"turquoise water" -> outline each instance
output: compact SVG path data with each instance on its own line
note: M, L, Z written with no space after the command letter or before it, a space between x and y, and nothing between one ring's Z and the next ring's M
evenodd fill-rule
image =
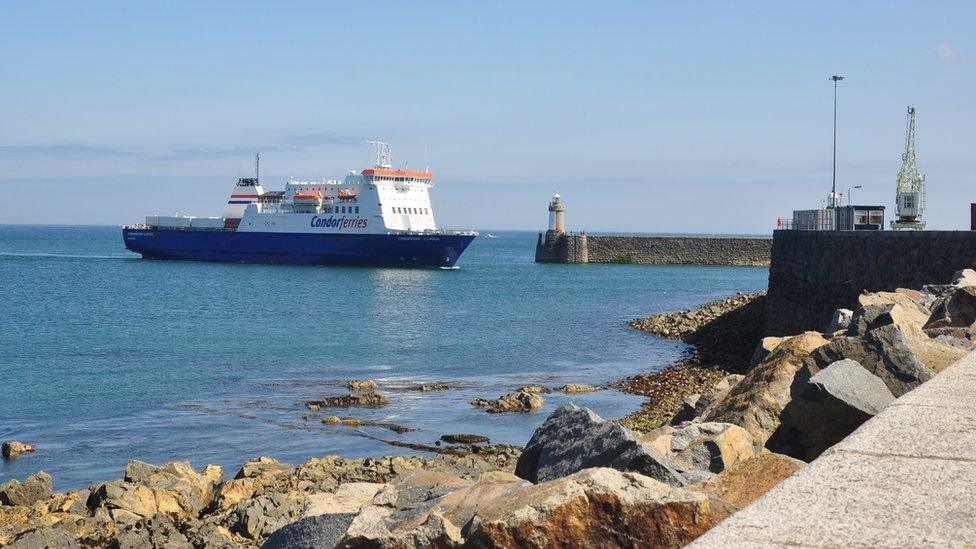
M481 433L500 443L524 444L549 411L570 400L608 417L621 417L636 408L641 400L612 391L572 396L550 394L541 413L491 415L468 404L473 397L495 397L526 384L604 383L636 373L656 370L679 357L685 346L630 330L625 321L636 316L688 307L738 291L753 291L766 287L767 269L742 267L590 265L545 265L533 263L535 232L505 232L475 240L455 270L410 270L267 266L145 261L123 250L118 227L0 226L0 301L4 328L0 334L0 439L20 439L37 445L39 452L0 464L0 479L21 478L41 469L51 473L59 490L120 476L127 460L163 461L186 458L196 466L217 462L231 476L245 459L264 454L293 463L328 454L359 456L411 452L385 443L384 439L432 444L444 433ZM400 435L380 427L324 426L300 404L305 399L343 394L346 379L380 379L392 404L377 410L343 410L338 414L398 423L418 430ZM452 391L417 393L403 388L419 381L448 382Z

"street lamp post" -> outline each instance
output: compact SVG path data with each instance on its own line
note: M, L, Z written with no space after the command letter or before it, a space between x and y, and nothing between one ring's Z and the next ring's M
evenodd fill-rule
M828 78L833 81L834 85L833 121L833 164L832 185L832 189L830 197L828 201L828 207L836 207L836 152L837 148L836 144L837 140L837 83L845 78L844 76L834 75Z
M851 196L851 190L854 189L861 189L862 187L861 185L857 185L852 187L848 187L848 201L847 203L849 206L853 204Z

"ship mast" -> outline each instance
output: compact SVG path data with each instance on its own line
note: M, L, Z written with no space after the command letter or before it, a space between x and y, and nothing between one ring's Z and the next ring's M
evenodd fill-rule
M392 159L388 143L380 141L368 141L368 144L375 146L377 151L376 162L375 167L383 169L392 169Z
M905 151L902 158L902 164L897 176L896 187L896 219L891 222L892 229L908 229L921 230L926 225L922 218L924 195L924 176L919 171L916 161L915 143L916 123L916 107L912 105L907 108L906 140Z

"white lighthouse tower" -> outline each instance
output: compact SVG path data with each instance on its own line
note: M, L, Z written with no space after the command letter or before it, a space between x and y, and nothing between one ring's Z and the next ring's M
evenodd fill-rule
M565 232L564 223L564 213L565 209L560 197L559 193L555 193L548 207L549 213L549 222L548 231L549 231L557 235Z

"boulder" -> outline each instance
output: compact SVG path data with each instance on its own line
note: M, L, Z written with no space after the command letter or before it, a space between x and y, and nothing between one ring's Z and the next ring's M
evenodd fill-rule
M841 330L846 330L850 325L852 321L854 312L849 309L842 309L836 309L832 314L828 329L828 333L834 333Z
M375 390L378 386L377 381L370 379L363 380L351 380L347 381L346 385L349 390L362 392L365 391L371 391Z
M793 474L803 468L804 462L787 456L766 451L748 459L739 461L709 480L686 487L691 491L703 493L728 505L731 511L736 511L745 507Z
M168 517L164 515L157 515L139 520L135 523L127 526L119 533L111 545L112 549L141 549L149 547L155 548L180 549L193 549L193 546L175 523Z
M684 398L681 405L681 408L670 421L670 425L678 425L682 423L692 421L697 416L696 405L703 395L698 394L693 394Z
M544 399L536 393L522 390L516 392L510 393L492 401L487 401L488 412L493 413L520 412L529 412L539 408L544 404Z
M928 337L922 329L929 317L928 310L905 298L903 303L873 304L862 307L856 312L848 329L847 335L854 336L863 335L869 331L882 326L893 324L898 325L907 337L923 339Z
M7 549L75 549L79 547L77 542L63 530L49 527L45 527L24 532L17 536L10 544L4 545Z
M570 476L535 485L517 487L480 505L469 523L463 530L466 546L479 547L678 547L687 544L725 518L726 513L702 494L672 487L639 474L606 468L593 468L578 472Z
M931 315L925 324L925 328L962 327L971 327L976 320L976 286L966 286L951 289L933 302Z
M18 441L4 441L0 447L0 452L5 459L13 459L24 453L34 452L36 449L33 445Z
M723 397L710 406L700 420L739 425L750 433L757 444L763 445L779 425L779 414L792 398L791 390L796 374L811 352L828 342L820 333L807 332L802 334L786 338L764 361L757 365Z
M567 476L584 469L596 467L608 467L624 471L634 471L675 486L688 484L687 478L672 467L662 457L636 438L632 432L616 423L605 421L589 409L567 404L553 412L534 433L519 458L515 471L516 475L532 482L541 482Z
M369 392L355 393L334 397L330 397L322 400L306 401L306 406L311 410L318 410L319 408L350 407L380 407L389 404L389 399L384 395L371 391Z
M519 389L515 392L524 392L536 394L547 394L551 393L551 389L541 386L524 386Z
M453 475L431 471L416 471L403 476L396 483L385 486L361 511L353 520L337 547L399 547L456 546L462 543L460 528L454 521L464 524L466 520L448 517L458 506L458 502L444 504L444 498L453 492L471 486L473 482L464 480ZM511 484L513 480L509 479L506 484Z
M450 386L445 383L426 383L410 387L409 389L422 392L440 391L449 390Z
M695 417L703 416L712 404L721 400L737 385L746 377L740 374L729 374L720 380L707 392L702 395L695 403Z
M125 481L153 489L159 504L159 512L173 515L184 514L195 516L213 502L217 487L221 482L224 475L221 467L214 465L207 465L199 474L187 461L176 461L157 466L138 461L132 461L126 466ZM166 508L161 505L163 501L173 504Z
M212 505L215 511L228 511L242 501L251 497L255 493L256 483L254 478L241 478L224 481L217 489L213 504Z
M262 549L304 548L311 549L322 547L333 547L344 534L363 506L369 502L386 485L377 483L354 482L340 485L335 493L322 493L309 495L306 499L305 510L298 521L286 525L273 532L263 544Z
M302 514L304 507L305 494L297 491L261 495L245 501L238 505L230 515L231 530L241 536L254 540L262 540L278 529L297 520Z
M911 349L909 342L898 325L890 324L871 330L861 337L840 337L814 351L805 362L809 374L812 375L831 364L844 359L851 359L881 379L895 397L899 397L932 377L934 372L919 361Z
M873 375L853 360L845 359L833 363L811 376L800 393L786 408L781 415L781 426L766 444L770 450L808 461L813 460L828 448L839 442L866 421L881 411L895 399L882 380Z
M147 487L119 480L114 480L97 485L92 491L86 504L93 514L100 508L108 512L114 522L122 526L135 524L138 520L156 515L159 511L155 492ZM166 498L167 507L174 501L170 498ZM185 510L176 508L177 514Z
M339 513L335 514L326 514L307 517L286 525L273 532L261 546L261 549L317 549L334 547L343 536L355 517L356 513Z
M956 288L971 287L976 286L976 270L969 268L965 268L954 273L951 285Z
M453 444L477 444L490 442L489 437L473 434L447 434L441 436L439 440Z
M582 393L593 392L598 390L598 388L590 385L576 383L572 383L561 386L557 389L558 391L569 394L575 394Z
M295 464L281 463L274 459L266 456L260 456L244 463L240 471L236 475L235 479L248 478L275 478L289 476L296 470Z
M29 506L37 502L50 499L52 489L52 477L42 470L21 481L13 479L0 484L0 503L12 506Z
M773 336L769 336L761 339L757 345L750 360L750 368L761 362L782 342L784 338Z
M666 456L675 469L687 476L692 476L692 471L708 471L712 473L719 473L741 460L754 457L758 452L753 437L744 429L735 425L719 423L694 423L669 434L672 455Z
M921 363L937 374L963 357L972 349L972 344L969 340L945 336L940 336L933 339L926 338L922 339L912 338L907 339L907 345L917 359Z
M327 416L321 420L321 423L328 425L338 425L342 423L342 419L337 416Z

